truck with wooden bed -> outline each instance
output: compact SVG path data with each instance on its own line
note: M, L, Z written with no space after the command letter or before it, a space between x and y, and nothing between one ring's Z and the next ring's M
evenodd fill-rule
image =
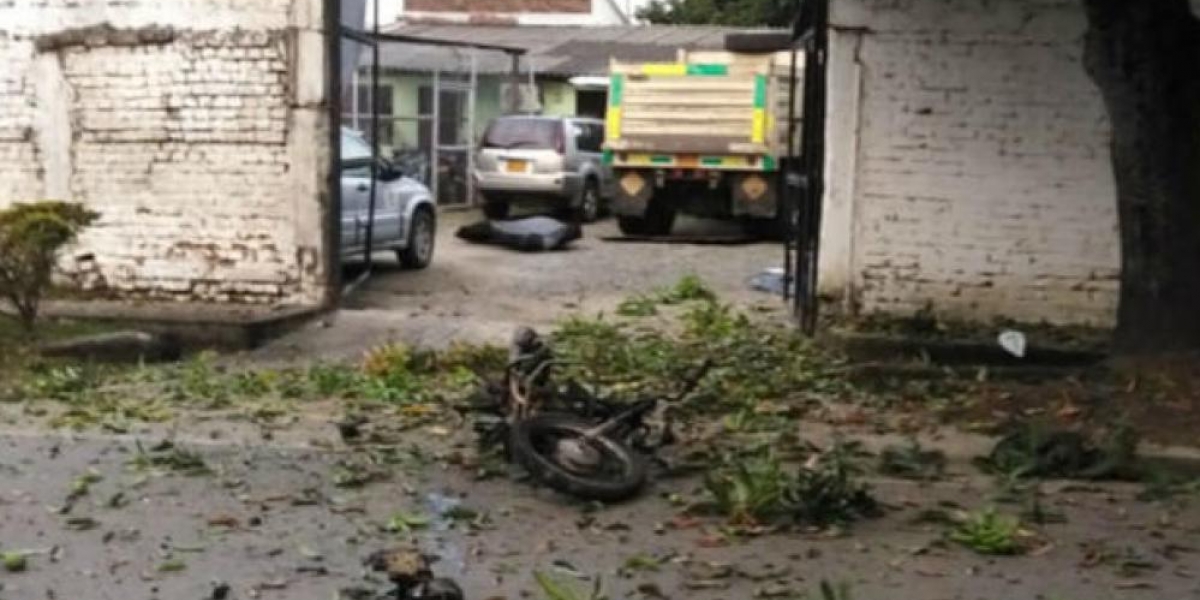
M615 188L611 207L624 234L632 236L658 236L670 234L677 214L741 221L755 234L779 231L783 216L779 176L781 165L788 161L789 102L792 77L791 52L743 53L724 51L680 51L676 63L611 63L604 160L614 170ZM799 108L791 112L796 121L793 131L799 136ZM804 71L798 63L795 73L798 79Z

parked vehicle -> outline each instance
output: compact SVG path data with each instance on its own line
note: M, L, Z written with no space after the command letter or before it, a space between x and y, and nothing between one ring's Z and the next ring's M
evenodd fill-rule
M537 116L505 116L494 119L489 125L481 142L473 176L481 196L485 215L493 219L505 219L514 203L533 203L548 204L559 212L586 222L593 222L600 216L612 194L613 182L610 168L604 164L601 145L604 139L604 122L598 119Z
M392 159L393 163L402 173L428 187L431 183L430 166L430 161L427 153L418 148L407 146L394 149Z
M434 251L436 232L436 207L429 189L421 183L403 173L389 161L381 159L375 169L375 192L376 196L372 245L375 251L388 250L394 251L403 266L412 269L423 269L431 263ZM361 133L342 127L341 138L341 248L343 259L363 255L366 246L367 224L370 220L370 209L372 166L372 148Z
M707 363L683 383L679 393L670 399L644 398L625 401L599 398L573 382L554 382L551 371L564 363L555 359L551 346L532 329L520 327L514 336L502 389L495 390L484 409L497 417L492 422L482 421L479 426L483 445L504 443L511 459L520 464L536 479L558 491L584 499L612 502L630 498L644 486L648 474L647 455L675 440L672 425L673 409L695 389L710 367Z
M751 231L765 233L779 229L783 218L778 190L780 165L789 160L787 139L791 53L748 53L696 51L682 53L678 63L632 63L612 62L605 149L606 162L613 168L615 179L613 209L622 231L628 235L665 235L671 232L676 215L681 212L701 217L743 221Z

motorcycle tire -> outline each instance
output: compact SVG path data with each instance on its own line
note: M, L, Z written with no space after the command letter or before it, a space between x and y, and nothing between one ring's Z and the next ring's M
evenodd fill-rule
M560 462L552 451L544 447L544 439L548 436L560 438L582 438L595 424L570 415L549 413L536 415L513 424L511 429L510 450L515 460L537 480L560 492L583 499L607 502L617 502L631 498L641 490L647 480L647 465L643 457L623 443L605 436L599 436L590 440L590 447L618 466L617 472L604 474L589 474L581 473Z

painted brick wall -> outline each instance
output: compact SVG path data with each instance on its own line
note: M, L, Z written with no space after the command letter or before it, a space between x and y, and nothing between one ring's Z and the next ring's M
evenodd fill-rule
M64 260L64 270L80 275L81 284L128 297L204 302L317 304L325 292L322 173L326 173L326 138L321 99L301 96L323 77L321 57L302 57L320 49L319 3L311 0L216 0L91 2L14 0L0 12L0 117L0 205L49 196L86 203L102 216Z
M408 0L407 5L408 10L426 12L462 12L485 13L511 13L534 12L561 13L577 12L582 13L592 12L591 0Z
M978 0L861 0L852 6L842 3L834 19L840 26L861 27L857 53L862 75L854 190L852 292L861 311L909 313L931 304L942 314L980 319L1002 316L1023 320L1107 325L1113 319L1120 262L1115 197L1107 144L1110 130L1098 92L1086 75L1081 62L1085 19L1076 0L1013 0L1001 3Z
M19 195L40 196L42 192L32 135L33 112L31 106L33 99L33 91L22 70L11 66L29 65L33 54L33 46L30 41L14 39L0 31L0 65L6 65L0 71L0 166L0 203Z

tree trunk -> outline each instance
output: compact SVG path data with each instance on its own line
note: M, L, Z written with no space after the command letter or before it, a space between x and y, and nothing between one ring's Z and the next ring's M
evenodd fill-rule
M1191 11L1188 0L1084 0L1090 25L1086 41L1086 62L1088 71L1101 90L1113 127L1112 156L1118 196L1122 258L1121 288L1114 348L1120 354L1147 354L1200 349L1200 24Z

